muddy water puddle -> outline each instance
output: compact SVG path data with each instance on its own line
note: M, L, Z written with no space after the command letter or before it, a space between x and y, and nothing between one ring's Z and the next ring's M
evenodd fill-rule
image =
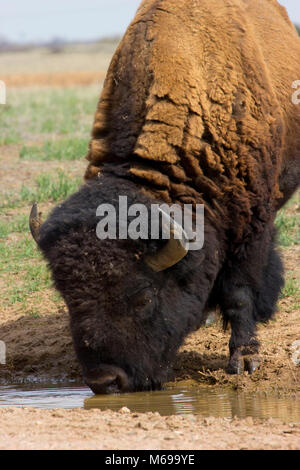
M163 416L174 415L172 414L210 416L228 418L236 417L241 418L251 417L261 419L278 418L286 422L300 422L300 398L241 392L203 387L189 389L185 387L179 388L170 388L161 391L113 395L94 396L89 388L79 385L63 385L34 386L0 386L0 406L34 407L47 409L60 408L83 408L88 409L97 408L103 410L119 411L122 407L126 407L132 412L158 412Z
M31 407L48 409L59 408L63 408L67 409L83 407L84 400L94 395L89 388L78 385L69 384L65 385L61 384L57 385L49 384L42 385L10 386L0 386L0 407L14 406L17 407Z

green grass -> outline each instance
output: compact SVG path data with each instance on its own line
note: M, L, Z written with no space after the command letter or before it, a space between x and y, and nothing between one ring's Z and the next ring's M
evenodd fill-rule
M82 178L72 178L65 174L63 171L59 170L58 173L58 177L54 179L52 175L45 173L40 175L36 180L36 188L34 189L28 187L23 185L20 193L20 197L21 201L30 202L40 202L51 201L55 202L66 198L77 190L82 182Z
M300 280L289 278L286 282L284 287L282 290L280 298L283 298L292 297L296 300L300 300Z
M3 307L14 306L21 310L25 314L35 317L39 317L39 307L44 301L42 294L44 290L52 287L51 275L49 271L46 263L38 249L30 234L22 234L20 239L11 241L5 240L0 240L0 277L4 278L7 287L2 293L1 298ZM59 294L54 290L48 298L56 304L61 304L62 300ZM30 296L30 303L27 302Z
M37 248L35 243L29 234L17 240L8 242L6 240L0 241L0 271L5 279L8 288L4 294L2 299L5 305L13 305L19 302L24 304L24 308L29 294L39 292L52 285L50 274L46 264Z
M30 187L23 185L18 195L12 195L8 194L4 196L5 202L2 206L2 208L13 208L22 206L25 203L44 202L49 201L56 202L64 199L76 192L82 183L82 178L76 177L78 178L71 177L59 169L56 177L51 174L47 173L40 174L35 181L35 187Z
M18 302L25 302L28 296L29 295L50 287L52 283L50 274L47 268L45 263L38 264L28 265L23 272L22 281L21 285L12 287L8 292L8 296L7 294L9 304L14 304Z
M28 214L21 214L0 222L0 270L1 276L5 281L7 288L2 296L3 305L9 306L18 305L23 311L27 313L28 296L31 296L30 309L29 314L35 317L38 316L38 303L43 301L38 299L38 293L47 288L50 288L52 284L51 277L47 266L29 232L28 221ZM82 182L82 178L71 178L62 171L58 171L57 176L47 173L42 174L36 179L34 187L23 186L19 194L10 200L7 208L2 208L2 213L6 211L9 206L17 206L21 207L34 201L41 202L53 201L53 203L66 198L77 190ZM61 298L53 296L53 300L57 303L61 303ZM37 308L32 307L32 295L34 294L34 304ZM12 233L17 236L11 237Z
M55 161L66 161L65 172L51 167L51 173L47 168L33 181L13 193L5 194L2 187L0 217L0 277L3 287L1 295L2 306L11 307L34 317L38 317L40 308L45 301L44 290L52 286L51 276L46 263L29 233L28 221L29 207L33 202L49 202L55 204L75 192L82 183L82 177L69 176L68 170L72 161L83 157L87 152L90 133L99 95L99 86L90 86L67 89L58 89L38 88L8 90L6 105L0 106L0 145L22 144L16 166L23 165L24 160ZM63 302L61 298L53 289L52 294L47 293L47 298L59 305ZM20 213L13 208L20 208Z
M291 215L287 215L284 211L279 211L276 221L276 226L278 230L278 243L282 246L288 246L295 245L300 243L300 216L296 215L295 216Z
M43 136L56 135L72 135L85 138L89 137L99 96L99 88L95 86L67 89L50 89L46 88L30 89L21 89L9 90L7 97L7 104L0 106L0 145L17 144L30 141L43 140Z
M58 160L73 160L80 159L87 153L88 149L88 145L89 139L75 137L73 138L64 139L58 140L46 140L42 146L23 146L20 151L20 158L28 160L39 160L43 161Z
M28 214L16 215L0 222L0 270L1 276L5 281L7 288L2 296L3 305L10 306L17 305L26 313L38 318L38 304L43 301L37 295L45 289L51 287L52 283L50 274L47 266L29 232L28 219ZM40 202L44 202L53 201L53 203L66 198L77 190L82 182L82 178L71 178L62 171L58 171L57 175L46 173L42 174L36 179L34 187L28 187L23 185L20 194L12 196L8 203L6 208L2 208L1 213L6 213L10 207L21 207L35 201ZM32 297L31 298L30 309L29 313L27 312L28 296L32 296L34 294L34 305L36 304L36 309L32 304ZM61 303L61 297L53 295L53 301L57 303ZM17 236L11 237L12 233Z
M25 265L26 266L29 259L41 259L41 257L34 242L30 235L23 237L13 242L0 241L0 260L1 258L0 266L2 274L9 273L18 273L20 269L21 271Z
M14 233L24 233L28 231L28 214L26 215L21 215L17 216L12 220L7 222L3 221L0 221L0 239L2 238L6 238L9 234Z
M278 231L277 238L279 245L286 247L289 246L295 245L300 243L300 191L287 203L285 207L278 212L275 224Z

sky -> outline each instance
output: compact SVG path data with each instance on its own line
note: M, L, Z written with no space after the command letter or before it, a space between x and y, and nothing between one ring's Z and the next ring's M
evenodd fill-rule
M141 0L24 0L0 0L0 36L13 41L24 42L48 41L54 38L60 38L70 40L87 40L123 34L132 19ZM300 0L279 0L279 2L286 7L292 20L300 24Z

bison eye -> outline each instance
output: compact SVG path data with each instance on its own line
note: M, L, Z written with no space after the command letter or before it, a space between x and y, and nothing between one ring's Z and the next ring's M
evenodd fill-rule
M140 292L132 297L131 300L131 306L135 309L143 308L144 307L148 305L151 305L153 300L151 291L147 290L143 290L145 291Z
M134 312L142 311L146 311L150 313L150 309L151 311L155 298L157 291L156 289L149 288L149 286L147 286L137 290L130 295L127 295L127 300L130 307Z

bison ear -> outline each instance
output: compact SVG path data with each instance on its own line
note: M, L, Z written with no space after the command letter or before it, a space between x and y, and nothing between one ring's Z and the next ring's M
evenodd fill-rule
M169 234L169 241L158 251L154 255L145 257L145 263L155 272L161 272L177 264L187 255L189 242L188 237L182 226L172 219L169 214L159 209L162 216L162 232Z

